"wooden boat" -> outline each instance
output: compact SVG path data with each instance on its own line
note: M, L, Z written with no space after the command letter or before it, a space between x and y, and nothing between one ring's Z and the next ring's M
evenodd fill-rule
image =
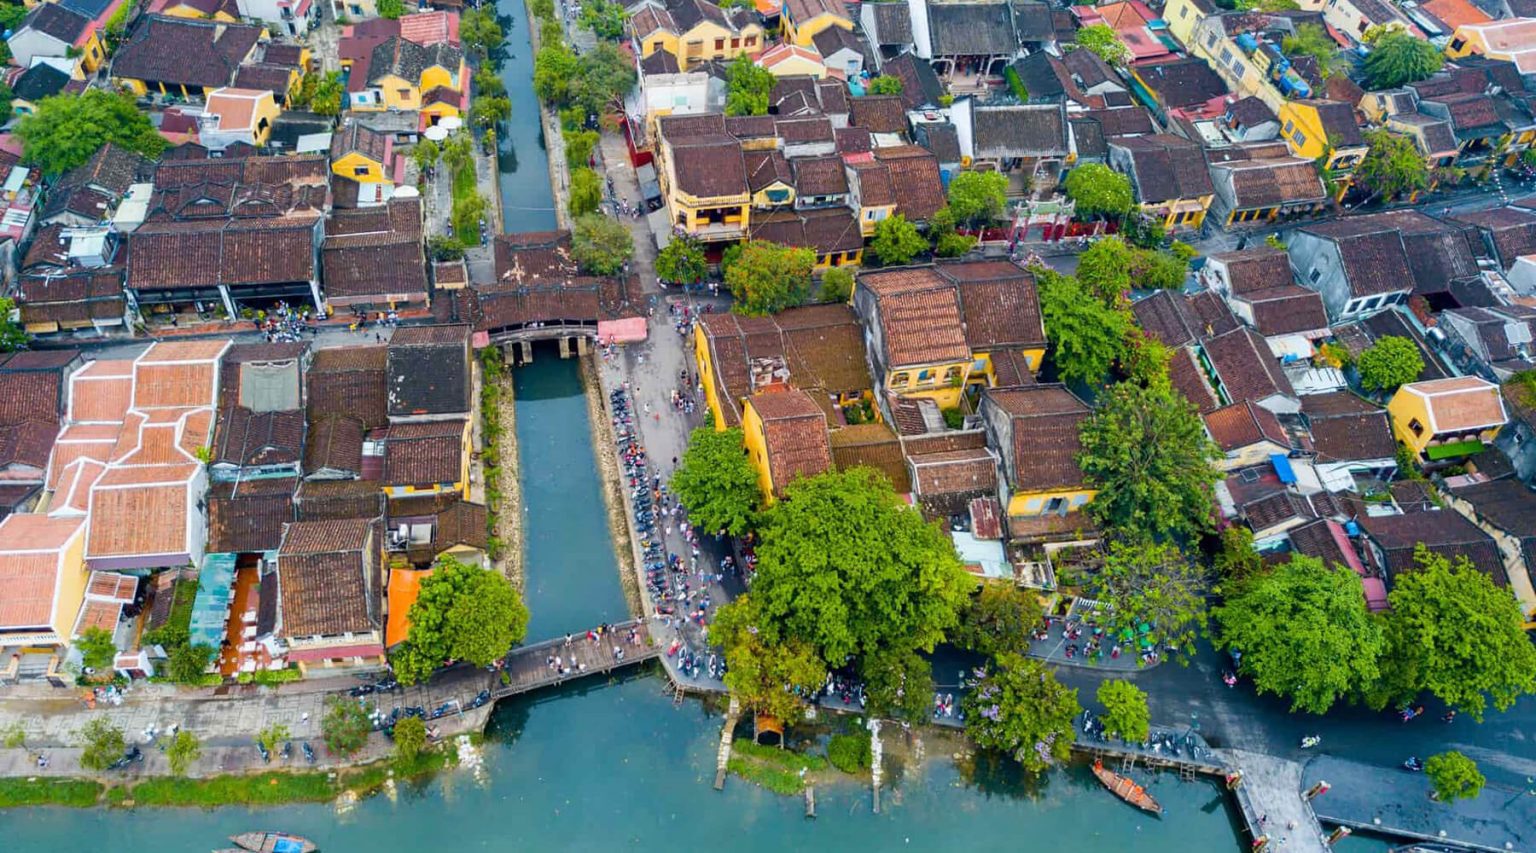
M313 853L318 849L314 843L300 836L278 832L250 832L231 836L230 840L240 848L251 853Z
M1104 768L1101 760L1096 760L1092 768L1094 774L1104 786L1117 796L1128 803L1152 814L1162 815L1162 807L1144 788L1129 778L1115 773Z

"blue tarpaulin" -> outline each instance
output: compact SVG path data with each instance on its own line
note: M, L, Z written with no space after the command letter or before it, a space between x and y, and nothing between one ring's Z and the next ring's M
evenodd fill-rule
M1271 454L1270 459L1273 466L1281 482L1285 484L1295 484L1297 481L1297 477L1286 454Z

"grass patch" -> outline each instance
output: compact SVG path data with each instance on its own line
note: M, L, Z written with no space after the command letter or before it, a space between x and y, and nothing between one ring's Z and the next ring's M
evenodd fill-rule
M104 788L101 784L91 780L39 778L0 778L0 808L52 805L81 808L95 806Z
M830 739L827 750L830 763L843 773L856 774L869 769L872 763L872 751L869 736L857 734L837 734Z
M732 745L732 755L727 764L728 771L748 781L781 795L796 795L805 788L804 775L827 768L827 759L818 755L806 755L776 747L759 745L750 741L739 741Z

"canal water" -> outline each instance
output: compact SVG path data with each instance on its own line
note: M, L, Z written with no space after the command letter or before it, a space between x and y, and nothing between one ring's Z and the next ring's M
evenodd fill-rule
M1172 773L1152 778L1149 789L1167 809L1162 819L1144 815L1112 798L1083 768L1049 774L1043 784L1029 789L1004 772L969 779L948 757L936 756L883 797L883 814L871 814L869 789L853 783L817 789L817 820L806 820L800 799L778 797L733 777L721 793L712 790L719 719L693 700L675 708L654 671L614 683L595 682L504 702L494 715L485 747L485 782L460 769L391 799L377 795L340 817L330 805L297 806L274 810L27 810L0 813L0 849L30 853L89 851L205 851L237 831L278 828L311 837L325 853L399 853L422 851L642 850L727 848L733 851L1020 851L1237 853L1239 845L1224 798L1212 783L1181 783Z
M592 442L589 417L577 359L560 359L553 341L536 345L533 363L513 369L519 463L523 497L525 601L530 611L527 642L538 641L629 618L609 529Z
M556 226L550 174L543 141L538 101L532 86L534 55L530 42L528 14L523 0L497 0L496 7L507 38L500 71L511 102L511 118L500 130L498 161L504 230L511 233L553 230Z

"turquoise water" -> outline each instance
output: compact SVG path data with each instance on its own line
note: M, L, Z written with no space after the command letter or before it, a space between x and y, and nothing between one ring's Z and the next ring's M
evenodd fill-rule
M872 815L868 787L852 784L817 790L817 820L806 820L800 799L777 797L733 777L723 793L711 790L719 719L693 700L674 708L659 674L649 673L612 683L598 682L502 703L487 734L485 784L460 769L391 800L375 796L341 817L329 806L303 806L269 810L31 810L0 813L0 850L45 853L85 851L204 851L216 846L230 833L274 827L311 837L327 853L415 851L479 851L727 849L735 853L796 850L913 850L1022 851L1060 849L1081 853L1152 850L1185 853L1235 853L1239 848L1223 796L1211 783L1182 783L1169 773L1153 778L1148 787L1168 810L1164 819L1146 817L1111 797L1082 769L1051 774L1032 791L1005 772L969 780L947 758L937 757L884 793L882 814Z
M629 617L608 530L607 516L593 454L587 404L581 388L578 361L560 358L553 343L536 347L533 363L513 370L521 484L525 506L524 539L525 600L531 613L527 636L531 643Z

